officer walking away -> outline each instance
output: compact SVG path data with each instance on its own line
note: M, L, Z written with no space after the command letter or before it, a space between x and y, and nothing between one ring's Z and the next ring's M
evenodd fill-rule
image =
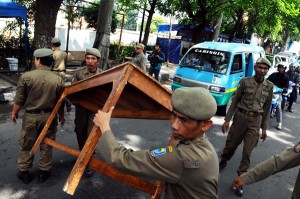
M253 168L247 172L242 174L241 176L237 176L234 181L233 184L233 190L237 189L245 184L251 184L265 179L274 174L293 168L300 165L300 142L298 142L294 147L286 150L282 152L278 155L273 156L257 165ZM295 186L292 195L292 199L299 199L300 197L300 173L299 171L297 178Z
M53 55L54 63L53 61L52 71L58 74L65 80L65 74L66 70L65 67L67 58L67 54L60 49L61 43L61 39L59 38L53 38L51 41L52 45Z
M135 46L135 51L136 55L135 56L131 62L136 65L138 66L146 72L146 65L147 59L144 53L144 45L140 43Z
M163 63L165 59L165 55L164 54L161 50L161 46L160 44L156 44L155 46L155 50L150 54L148 56L148 60L150 61L150 65L149 74L151 76L154 74L156 80L158 81L159 79L159 74Z
M227 163L234 154L236 149L243 140L244 142L242 157L240 164L237 170L238 176L245 172L246 172L250 164L250 158L252 151L258 142L260 127L262 130L262 134L261 138L264 142L267 137L267 133L266 130L269 125L270 112L273 90L273 83L272 83L264 78L272 64L265 58L259 58L254 66L255 76L243 78L240 82L233 98L232 103L225 117L225 121L222 126L222 132L224 133L228 130L230 121L235 112L232 124L228 134L225 147L221 156L221 160L219 164L220 170L226 167ZM242 188L237 190L237 194L240 196L244 194Z
M74 102L75 106L75 130L79 147L80 150L82 150L90 132L92 130L93 124L93 119L95 114L93 112ZM86 79L99 73L102 71L97 67L100 62L101 55L99 50L95 48L88 48L86 49L85 60L85 66L81 67L80 67L74 72L72 84L78 81ZM88 168L85 171L85 176L89 178L89 177L93 176L94 171Z
M17 120L19 110L23 107L25 110L22 126L20 133L19 144L19 155L17 165L19 170L17 176L23 183L28 184L33 179L28 170L32 168L34 157L29 153L34 144L47 121L60 96L63 91L64 86L64 82L62 78L50 71L53 60L53 53L51 49L39 49L34 52L36 70L24 73L20 78L16 90L16 95L14 99L14 103L11 118L12 122L16 123L16 118ZM52 164L52 146L46 144L43 141L40 146L40 152L38 182L41 183L45 182L50 176L50 171ZM50 139L55 140L57 129L57 118L54 119L45 136ZM63 105L59 112L59 118L62 127L64 123Z
M61 39L59 38L53 38L51 41L52 45L53 55L54 63L53 61L52 71L62 77L65 82L66 80L65 75L66 71L67 57L67 53L63 51L60 49L61 43ZM71 102L66 98L64 102L65 102L67 110L67 112L70 112L71 110Z
M185 198L194 199L217 199L218 178L219 174L218 159L216 152L214 148L205 135L205 133L212 125L211 117L215 115L217 107L215 100L207 90L203 88L195 87L193 88L181 88L177 89L173 92L171 101L173 108L172 114L170 120L171 124L172 134L175 140L172 146L150 150L146 150L134 151L118 144L110 127L110 120L113 109L113 106L108 113L103 112L99 110L94 119L95 124L103 132L98 145L100 155L106 162L124 173L155 180L161 180L166 182L165 195L165 199L181 199Z
M282 91L286 93L289 86L289 81L288 77L285 73L286 67L282 64L277 64L278 72L272 73L268 78L269 82L270 81L276 86L284 90ZM277 127L275 127L279 130L281 130L282 126L282 106L281 108L282 100L282 95L280 95L278 100L278 104L276 108L276 113Z
M298 73L295 70L296 66L295 63L293 63L289 65L289 71L287 71L286 75L288 76L289 80L290 81L296 84L295 85L294 87L293 85L293 89L291 94L290 95L289 102L289 106L288 104L287 110L292 113L293 113L292 108L292 106L295 100L296 100L297 94L297 85L299 81L299 79L298 81L299 77Z

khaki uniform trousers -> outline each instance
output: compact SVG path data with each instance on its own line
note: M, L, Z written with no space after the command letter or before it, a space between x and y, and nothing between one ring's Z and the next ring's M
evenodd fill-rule
M33 167L32 166L34 158L34 156L30 155L30 151L47 121L51 113L51 112L47 113L33 114L24 112L22 127L20 134L19 143L20 148L19 153L19 157L17 163L18 169L21 171L26 171ZM40 145L40 150L39 169L45 171L50 170L52 165L52 146L46 144L43 141ZM46 137L55 140L56 133L57 129L57 118L54 119L46 134Z
M94 125L93 121L95 114L91 111L79 105L76 105L75 116L75 130L79 147L80 151L83 148L86 141Z
M239 168L237 170L238 175L242 174L242 173L246 172L250 165L250 160L251 154L254 148L257 144L259 139L259 132L262 120L262 116L253 117L249 117L245 115L239 111L237 111L233 119L233 122L229 131L226 142L226 145L220 158L227 161L231 159L235 152L238 146L244 141L243 151L242 153L242 157Z

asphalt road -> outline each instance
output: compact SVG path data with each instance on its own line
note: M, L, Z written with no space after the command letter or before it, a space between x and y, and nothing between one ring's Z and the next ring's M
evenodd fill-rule
M76 160L75 157L55 149L54 148L52 176L48 181L43 184L38 184L36 176L38 171L37 164L39 153L37 153L33 167L32 172L35 178L30 184L25 185L17 179L16 174L17 170L16 163L18 155L18 138L21 125L21 119L18 119L17 124L10 123L10 116L12 105L9 103L0 103L0 199L67 199L71 198L90 199L144 199L149 198L149 195L112 180L100 174L96 174L90 179L83 177L80 182L73 196L67 194L62 190L68 176ZM135 150L148 148L152 149L165 146L167 145L171 133L169 121L143 120L113 119L111 123L114 132L120 143ZM289 147L293 146L295 142L299 141L299 104L294 104L294 113L284 112L283 121L283 129L280 131L275 129L276 123L275 118L271 119L270 128L268 132L268 139L264 142L259 141L258 145L253 151L251 167L269 157ZM275 175L263 181L250 185L244 187L245 194L243 199L290 199L291 195L298 172L299 167ZM239 147L235 155L224 170L220 174L218 195L220 199L232 199L237 198L231 190L231 184L236 174L235 172L240 161L242 148ZM77 150L77 143L74 131L74 106L72 111L66 114L66 125L62 128L59 127L56 140ZM226 136L220 131L223 120L223 116L215 116L213 119L214 125L206 134L219 155L225 144ZM19 117L22 118L22 111Z

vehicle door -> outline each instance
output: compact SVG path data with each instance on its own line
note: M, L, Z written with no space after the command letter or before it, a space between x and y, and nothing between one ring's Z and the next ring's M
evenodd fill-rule
M245 77L245 68L242 66L245 65L243 59L244 55L241 53L239 53L234 55L229 73L229 78L227 84L226 90L231 89L233 89L237 87L240 80L244 77Z

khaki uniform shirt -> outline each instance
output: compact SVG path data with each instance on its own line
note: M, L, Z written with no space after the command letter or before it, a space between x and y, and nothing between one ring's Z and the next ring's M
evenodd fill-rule
M215 150L207 138L198 139L191 141L180 142L176 141L170 146L154 150L146 150L134 151L119 145L111 131L106 131L101 137L99 141L98 148L101 156L105 161L124 173L155 180L161 180L166 182L165 194L167 199L217 199L217 193L218 181L219 173L218 158Z
M53 109L59 99L60 95L63 91L64 86L64 82L62 78L56 74L52 72L49 67L43 66L37 69L24 73L20 78L16 90L16 95L14 99L15 103L23 106L25 110L31 111L49 109Z
M250 184L264 179L274 174L288 169L293 168L300 165L300 149L299 145L296 145L295 148L291 148L287 150L282 152L281 154L273 156L257 165L252 169L245 173L244 173L240 176L244 182L246 184ZM300 173L299 171L297 178L295 186L293 191L292 198L295 199L300 199Z
M262 83L257 83L254 78L254 76L250 77L243 78L240 82L232 100L232 103L225 118L225 121L229 122L231 119L237 107L249 111L257 112L262 113L262 120L261 129L267 129L269 125L270 112L270 108L272 100L273 90L273 83L265 79Z
M96 72L94 73L89 72L87 66L82 66L84 67L80 67L76 69L73 75L73 78L72 83L75 82L86 79L101 72L102 70L97 67Z
M141 53L139 54L138 54L133 58L132 63L136 64L138 66L145 71L146 71L146 65L147 59L145 55L143 54L145 53Z
M54 61L53 65L52 70L59 72L61 72L65 71L65 68L67 56L66 52L64 52L59 49L53 51L53 57Z

